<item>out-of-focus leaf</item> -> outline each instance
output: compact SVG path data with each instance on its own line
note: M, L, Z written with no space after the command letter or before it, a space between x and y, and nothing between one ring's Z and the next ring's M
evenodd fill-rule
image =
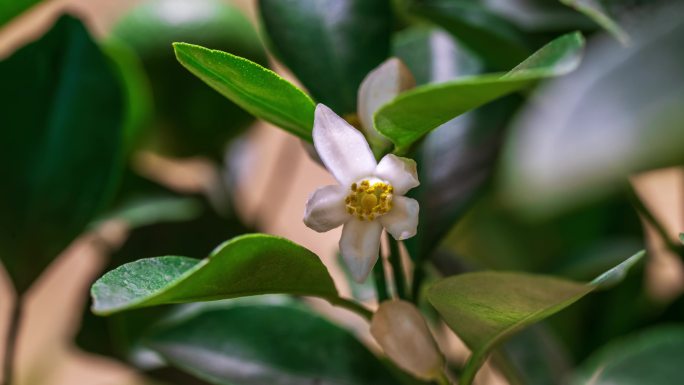
M117 184L122 166L124 110L122 87L109 61L92 40L79 20L64 15L43 38L21 49L0 63L0 77L3 89L0 111L2 119L0 162L5 165L0 173L3 186L0 190L0 257L19 291L23 292L40 273L88 224L111 196Z
M535 103L522 113L508 143L502 162L502 188L510 204L518 206L530 215L547 216L613 192L622 186L626 177L633 172L681 163L684 159L680 144L684 134L684 74L681 69L684 64L684 52L679 48L684 37L684 21L671 16L682 12L682 7L666 6L661 13L645 19L629 48L621 47L611 39L598 39L587 53L585 62L580 70L564 79L552 83L539 93Z
M532 85L541 79L562 75L574 70L579 63L584 41L580 33L572 33L557 38L536 52L505 75L493 74L469 77L439 84L421 86L401 94L391 102L383 106L375 115L375 124L378 131L390 139L400 151L408 149L413 143L432 130L463 113L510 93Z
M106 215L103 219L106 220L114 219L123 221L130 227L139 227L151 225L162 222L174 222L191 220L198 217L203 209L202 205L197 199L189 197L162 197L160 196L134 200Z
M444 82L460 77L479 74L483 68L481 60L465 48L451 36L442 30L436 28L418 27L412 27L395 34L393 40L393 55L401 59L408 67L419 85Z
M133 151L144 132L152 120L154 110L152 96L149 81L140 61L136 54L128 47L113 40L108 40L102 46L105 51L114 62L118 71L121 81L124 86L126 105L126 117L124 127L124 135L125 153L129 154Z
M486 63L495 70L505 70L524 60L532 51L525 41L524 34L514 25L487 9L481 2L458 0L422 0L412 2L409 11L425 17L451 33L464 45L484 59Z
M40 0L3 0L0 4L0 27L1 27L12 19L20 14L29 8L40 2Z
M614 20L610 17L599 0L560 0L560 2L584 14L593 20L599 25L614 36L619 41L625 46L629 43L630 38L626 31Z
M174 48L179 62L191 72L213 88L246 110L258 117L276 125L308 141L312 141L311 134L315 105L308 95L292 84L275 73L249 60L223 52L183 43L175 43Z
M255 119L238 106L200 82L178 64L171 46L173 42L184 41L226 51L263 65L267 63L266 55L254 27L241 10L227 2L218 0L152 0L143 2L134 7L116 23L108 40L117 40L129 45L139 56L150 81L156 109L154 123L141 139L140 145L171 156L184 156L205 155L220 160L227 141L241 134Z
M626 198L618 197L601 201L559 216L540 221L527 221L502 203L499 196L493 191L487 191L474 205L464 218L449 233L442 246L454 252L472 269L517 270L562 276L569 279L586 280L595 277L624 260L624 256L636 249L643 248L643 231L638 216Z
M471 383L476 373L492 349L511 335L562 310L597 288L601 288L601 283L614 280L608 277L614 274L621 276L622 268L612 270L594 285L575 282L547 276L507 272L484 272L468 273L446 278L432 285L428 292L428 298L447 323L472 351L461 377L461 384L466 385ZM645 255L642 251L623 263L629 266Z
M192 313L177 320L163 323L145 338L144 344L160 354L172 364L212 383L221 385L286 384L332 384L346 385L395 384L400 383L382 362L364 347L352 334L309 311L301 305L291 304L265 305L236 303Z
M684 360L684 327L671 325L655 327L610 343L595 353L578 369L576 377L572 383L576 385L611 385L615 384L626 385L646 384L653 385L667 385L679 383L681 379L681 364Z
M392 19L391 0L260 0L259 4L264 27L275 49L276 53L301 81L317 101L325 104L340 114L356 112L357 89L364 77L386 59L390 52L390 38L392 30Z
M106 274L93 284L91 291L93 299L93 311L97 314L106 315L134 308L175 303L206 301L264 294L280 293L315 296L334 300L337 296L337 290L325 267L317 256L310 251L286 239L260 234L251 234L234 238L218 247L204 260L175 256L169 256L143 259L126 264Z
M563 385L571 369L571 361L562 344L544 324L537 324L525 329L514 335L502 345L500 354L505 354L514 370L519 376L523 384L530 385ZM499 364L495 357L495 365Z

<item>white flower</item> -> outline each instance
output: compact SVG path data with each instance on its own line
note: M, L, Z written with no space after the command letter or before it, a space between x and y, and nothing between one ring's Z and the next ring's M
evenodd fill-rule
M364 281L378 258L380 239L383 228L397 240L404 240L415 235L418 222L419 205L417 201L403 196L408 190L419 185L415 161L389 154L384 157L377 163L368 143L361 133L323 104L317 104L313 132L314 145L323 163L340 184L320 188L311 195L306 205L304 221L307 226L318 232L325 232L344 224L339 244L341 253L355 280Z

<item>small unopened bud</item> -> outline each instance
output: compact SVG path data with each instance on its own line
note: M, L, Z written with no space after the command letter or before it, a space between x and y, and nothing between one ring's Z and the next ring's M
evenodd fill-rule
M385 301L380 305L371 322L370 331L387 356L393 360L399 367L419 378L428 380L437 378L441 375L444 364L444 359L436 344L432 335L422 315L414 305L408 302L399 300Z

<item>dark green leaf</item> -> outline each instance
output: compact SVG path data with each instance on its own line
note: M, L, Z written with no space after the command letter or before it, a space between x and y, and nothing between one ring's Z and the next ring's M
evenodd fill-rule
M524 34L514 25L487 9L481 2L458 0L424 0L413 2L410 10L428 19L453 34L462 44L482 58L495 70L505 70L524 60L532 51L525 41Z
M386 59L390 51L390 39L392 28L392 16L390 0L260 0L259 5L264 26L277 54L302 82L317 101L327 105L339 114L351 113L356 111L357 88L368 73Z
M623 275L623 268L619 267L608 272L591 284L580 283L547 276L507 272L480 272L463 274L447 278L437 282L429 289L428 298L448 325L452 328L471 350L472 354L464 370L461 380L464 385L471 383L477 371L493 348L511 335L524 328L548 317L567 307L606 282L610 282ZM623 263L627 267L632 265L644 255L643 250Z
M669 385L679 383L681 379L681 364L684 360L684 328L680 326L660 326L615 341L602 348L589 358L578 370L578 374L572 383L576 385L611 385L615 384L628 385L646 384L651 385Z
M337 291L326 269L317 256L308 250L288 240L262 234L252 234L234 238L220 246L205 260L174 256L170 256L142 259L122 266L104 275L92 286L93 310L96 314L105 315L135 308L165 304L214 300L264 294L281 293L315 296L330 299L337 298Z
M145 345L159 353L172 364L212 383L221 385L292 384L368 385L398 383L384 363L367 350L352 334L300 306L291 303L271 304L242 304L238 302L194 312L178 320L163 324L144 340Z
M570 33L554 40L542 48L505 75L495 74L469 77L439 84L421 86L399 95L396 99L380 108L375 117L376 128L393 142L400 151L404 150L427 133L459 115L505 95L532 85L541 79L565 74L571 71L578 65L584 41L580 33Z
M21 49L0 64L0 79L3 89L0 111L2 118L0 162L6 165L0 173L3 184L0 194L0 257L19 291L24 291L40 273L88 224L111 196L118 182L122 161L124 106L122 89L111 63L94 43L81 23L72 17L61 18L43 38Z
M213 88L246 110L258 117L276 125L306 140L311 141L311 131L313 126L314 104L310 97L298 88L275 73L249 60L223 52L183 43L173 43L178 61L190 71Z
M684 37L684 21L670 16L682 12L681 3L678 7L667 6L659 13L644 19L630 47L625 48L606 38L596 41L588 51L582 68L566 78L554 82L537 95L540 101L522 112L514 127L502 160L502 187L510 204L521 208L531 215L548 216L609 194L623 188L625 179L633 173L669 165L680 165L684 160L684 155L679 144L684 137L684 74L681 69L684 64L684 52L679 48Z

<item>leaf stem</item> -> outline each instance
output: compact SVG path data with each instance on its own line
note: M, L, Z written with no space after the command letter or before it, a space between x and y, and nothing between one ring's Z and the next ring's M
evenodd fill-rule
M407 299L406 279L405 276L400 252L399 241L390 238L389 241L390 247L389 260L391 264L392 268L395 287L397 296L401 299Z
M334 297L327 300L332 304L344 308L353 312L366 319L366 320L370 321L374 313L368 309L364 306L356 302L345 298L339 297Z
M12 382L13 367L17 341L19 333L19 329L22 311L22 301L21 296L16 296L11 312L11 317L6 339L5 349L3 359L3 378L2 385L10 385Z
M677 244L669 235L666 229L644 203L634 189L628 182L627 189L628 196L633 206L643 219L652 225L655 230L661 238L667 248L684 260L684 245Z
M388 299L389 299L385 274L384 265L384 261L381 255L373 268L373 276L376 293L378 304Z

